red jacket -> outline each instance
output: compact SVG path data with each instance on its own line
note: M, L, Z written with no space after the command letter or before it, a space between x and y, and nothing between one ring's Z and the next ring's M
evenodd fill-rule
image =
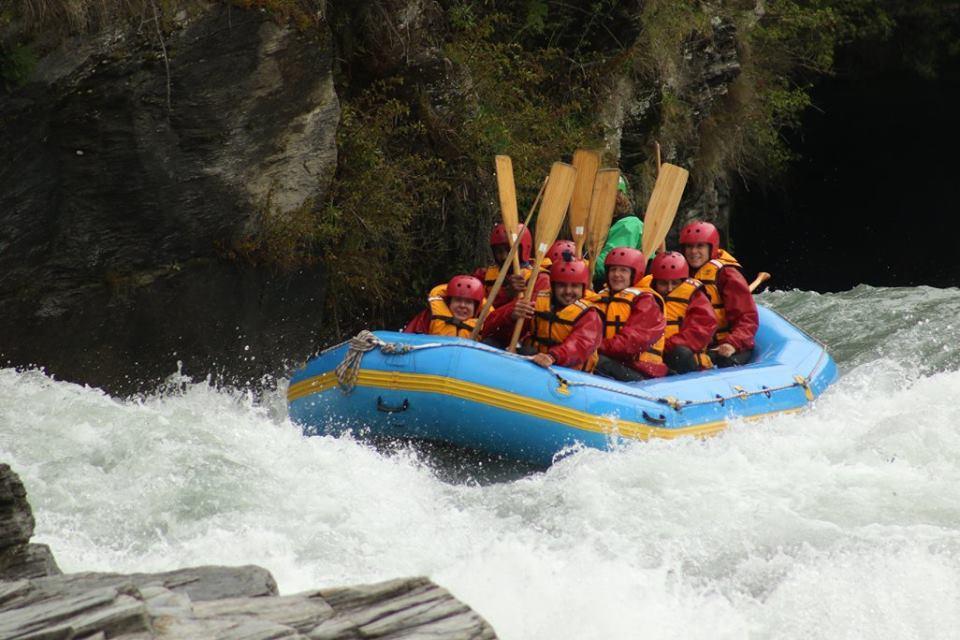
M506 288L506 282L501 287L493 303L494 308L499 308L514 300L516 296ZM534 287L534 297L538 291L550 288L550 284L549 271L541 268ZM484 283L488 267L480 267L471 274ZM490 288L485 286L485 292L489 295Z
M557 365L568 367L577 367L585 363L600 345L603 333L603 322L598 313L593 309L583 314L574 325L569 336L560 344L552 347L547 351L554 359ZM515 300L489 314L482 331L484 337L491 335L505 342L511 339L515 321L511 316L515 304ZM531 323L526 322L521 333L521 340L531 332Z
M667 338L664 351L669 351L678 346L685 346L695 353L706 350L710 345L717 327L717 319L708 296L701 290L693 294L684 314L678 333Z
M737 268L725 268L720 270L717 280L717 287L723 302L727 320L730 327L730 334L723 342L731 345L738 351L750 350L754 348L754 339L758 328L759 322L757 307L752 294L745 279Z
M408 322L404 327L402 331L405 333L409 333L428 334L430 329L431 313L430 309L424 309Z
M662 363L640 362L635 359L659 340L665 330L665 319L659 304L652 294L646 293L639 296L634 300L628 320L618 333L612 337L603 339L599 349L600 353L631 367L651 377L664 377L669 369ZM708 301L708 309L713 313Z

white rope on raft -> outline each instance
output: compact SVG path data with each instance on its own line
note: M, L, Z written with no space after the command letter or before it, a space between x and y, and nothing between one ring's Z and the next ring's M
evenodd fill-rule
M364 330L346 342L348 348L343 360L335 369L339 387L344 394L350 394L356 385L362 360L364 354L378 347L385 355L400 355L424 349L447 347L453 347L474 349L507 357L519 357L530 360L530 356L519 356L515 354L508 354L501 350L481 343L429 343L418 345L385 342L368 330ZM753 391L741 390L730 396L719 396L704 400L684 400L673 397L659 397L634 389L626 389L593 382L573 382L566 379L550 367L548 371L558 379L561 384L570 387L595 388L666 405L677 411L687 406L717 403L722 404L728 400L762 394L768 395L772 392L797 387L803 388L808 392L810 379L827 353L824 349L807 377L797 376L793 383L774 387L766 387Z

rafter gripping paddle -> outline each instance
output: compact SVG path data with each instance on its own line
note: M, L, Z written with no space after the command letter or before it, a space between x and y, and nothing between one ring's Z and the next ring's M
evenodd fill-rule
M572 166L561 162L555 162L552 166L547 185L537 219L535 239L535 260L533 270L522 298L528 302L531 300L541 264L549 248L556 239L564 220L574 189L577 172ZM516 323L512 337L508 345L508 351L515 353L524 321L521 317Z

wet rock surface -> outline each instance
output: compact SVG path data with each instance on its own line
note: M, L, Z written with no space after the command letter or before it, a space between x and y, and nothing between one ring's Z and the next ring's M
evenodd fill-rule
M22 483L8 465L0 463L0 637L12 639L122 638L128 640L152 638L204 639L213 637L255 639L289 638L323 640L370 638L424 638L474 640L497 638L495 632L484 619L445 590L424 577L398 579L376 584L315 590L287 596L277 596L277 585L267 570L255 566L237 567L205 566L152 574L60 573L45 545L29 544L35 522ZM24 565L10 560L26 548L46 550L45 563L35 563L33 571L24 571Z

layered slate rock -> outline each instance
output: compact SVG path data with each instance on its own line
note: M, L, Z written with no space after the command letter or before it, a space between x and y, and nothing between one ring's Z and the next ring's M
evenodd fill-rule
M29 543L34 531L35 521L29 504L26 498L26 491L18 475L6 464L0 463L0 579L11 580L61 574L48 545Z
M377 584L315 590L288 596L277 596L277 584L269 572L257 566L232 567L204 566L151 574L78 573L61 575L47 547L30 543L35 521L22 482L7 464L0 464L0 637L5 640L106 639L143 640L153 638L176 640L268 640L278 638L321 640L357 640L362 638L480 640L497 638L493 629L481 616L425 577L398 579ZM15 562L22 552L35 557L34 565Z
M497 638L495 632L478 614L426 578L401 579L367 586L320 590L279 597L239 597L195 602L186 591L166 588L162 579L151 581L147 575L130 581L89 574L0 583L0 637L7 639L32 638L84 638L101 634L110 638L231 639L308 638L312 640L352 640L362 638L423 638L474 640ZM211 568L189 569L201 582Z
M72 37L41 57L24 85L0 96L0 362L7 366L41 365L58 378L95 385L119 394L151 388L181 367L188 374L228 371L243 382L277 372L291 354L306 354L316 345L326 287L324 274L315 269L287 272L257 263L237 248L256 244L266 220L281 221L322 204L336 168L340 104L334 88L329 27L321 20L306 27L254 9L241 9L234 4L199 2L157 24L134 19L106 26L96 33Z

